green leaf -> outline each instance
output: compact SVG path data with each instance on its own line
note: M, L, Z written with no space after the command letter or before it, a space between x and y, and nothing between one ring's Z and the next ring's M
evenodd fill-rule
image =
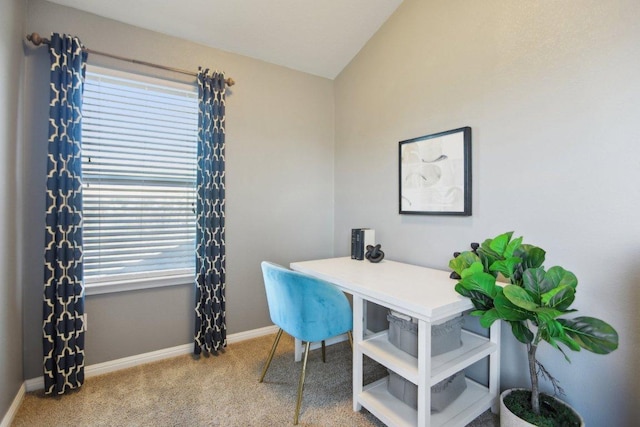
M470 291L471 296L470 297L475 308L479 310L485 311L489 310L494 307L493 298L476 291Z
M524 322L520 322L510 321L509 323L511 326L513 335L515 336L517 340L525 344L529 344L534 340L534 335L529 329Z
M500 316L495 308L492 308L492 309L485 312L482 316L480 320L480 325L486 328L489 328L496 320L500 320Z
M562 323L559 322L552 317L548 318L545 318L545 322L541 326L546 330L550 337L556 338L564 336L564 328L562 327Z
M540 304L542 294L551 290L552 288L552 283L544 281L545 277L545 270L542 268L529 268L524 272L523 277L523 287L533 295L535 300Z
M575 288L568 285L564 285L551 290L542 295L542 303L547 306L555 308L563 311L569 308L575 299Z
M463 279L472 275L476 273L480 273L484 272L483 264L479 261L477 261L472 263L469 267L463 270L460 274L461 278Z
M567 335L565 333L565 336L561 337L557 337L556 339L567 346L570 349L574 351L580 351L580 346L577 342Z
M508 232L495 237L489 244L490 249L501 257L504 257L504 253L507 247L512 236L513 232Z
M548 323L552 321L563 314L564 312L557 310L553 308L543 307L534 309L538 316L539 324Z
M483 312L493 308L493 298L482 293L477 291L471 291L467 289L459 283L455 287L456 292L457 292L461 295L470 299L477 310L481 310Z
M545 277L546 280L550 280L555 286L570 286L576 289L578 282L577 277L571 272L563 268L558 266L554 266L549 269L546 274Z
M465 277L459 281L459 285L470 291L476 291L484 294L488 296L493 298L496 294L495 277L489 274L483 272L479 272Z
M521 246L523 239L523 237L519 237L511 241L507 246L504 252L504 256L505 258L509 258L514 257L514 252Z
M535 311L538 307L531 295L524 289L516 285L506 285L503 290L505 297L512 303L517 306L524 309L530 311Z
M480 261L480 259L477 255L470 251L466 251L461 253L458 257L452 258L449 262L449 267L454 271L461 276L462 271L468 267L475 262Z
M490 270L499 272L503 274L506 278L510 278L513 274L517 265L521 262L521 259L516 257L512 257L504 260L496 261L490 266Z
M499 292L494 299L494 303L495 307L499 314L501 318L507 321L523 321L529 319L533 319L533 316L531 312L523 309L515 305L508 300L504 294L504 292Z
M471 292L462 285L459 283L457 283L454 288L455 291L461 295L468 298L471 298Z
M493 239L486 239L477 250L478 254L484 254L488 257L494 259L502 259L502 254L500 254L496 252L491 248L492 240Z
M496 261L496 258L488 254L484 251L482 249L478 249L477 253L483 266L484 272L486 272L492 274L495 278L497 275L497 273L490 270L490 266Z
M541 267L544 262L546 253L543 249L529 244L523 244L515 250L513 255L519 257L523 260L523 267L525 270L531 268L536 268Z
M618 335L615 329L610 325L602 320L591 317L582 316L572 319L558 319L564 328L565 333L579 344L583 348L594 353L601 354L608 354L618 348Z

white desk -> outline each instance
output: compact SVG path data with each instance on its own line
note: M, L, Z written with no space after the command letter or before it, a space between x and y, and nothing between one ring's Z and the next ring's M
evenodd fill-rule
M431 325L440 323L473 307L469 299L460 296L454 291L455 281L449 278L449 272L385 260L377 264L345 257L292 263L290 268L326 280L353 296L354 336L353 367L353 409L358 412L363 406L388 426L464 426L490 407L497 413L499 389L499 352L500 322L494 322L488 339L463 330L463 347L431 358ZM413 357L390 344L387 338L387 331L373 334L366 333L365 305L367 301L404 313L418 319L418 358ZM430 390L431 386L478 361L489 357L490 376L488 388L467 378L467 390L442 412L431 414L430 409L431 401ZM417 411L387 393L386 378L371 384L363 385L362 365L364 355L387 367L418 386L418 407Z

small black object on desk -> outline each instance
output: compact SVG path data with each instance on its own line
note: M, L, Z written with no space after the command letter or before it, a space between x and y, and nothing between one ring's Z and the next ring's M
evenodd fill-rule
M366 259L373 263L377 263L383 260L383 259L385 255L383 251L381 249L381 245L379 244L374 245L376 246L371 245L367 245L366 249L367 249L365 256Z

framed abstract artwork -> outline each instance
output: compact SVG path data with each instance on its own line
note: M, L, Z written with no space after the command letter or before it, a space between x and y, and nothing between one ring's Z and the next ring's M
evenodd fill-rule
M463 127L456 129L428 135L399 142L399 214L436 215L448 215L471 216L471 127Z

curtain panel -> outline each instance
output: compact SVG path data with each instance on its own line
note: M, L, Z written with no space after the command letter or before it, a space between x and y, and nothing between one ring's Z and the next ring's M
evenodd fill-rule
M196 290L194 355L203 352L214 353L226 346L225 295L225 157L225 83L224 74L200 69L197 77L199 97L199 116L197 166L196 243Z
M82 176L81 153L81 120L82 98L87 55L83 50L79 39L54 33L51 38L49 49L51 63L50 72L50 108L46 192L44 280L43 326L44 380L46 394L61 394L79 387L84 383L84 293L82 255Z

